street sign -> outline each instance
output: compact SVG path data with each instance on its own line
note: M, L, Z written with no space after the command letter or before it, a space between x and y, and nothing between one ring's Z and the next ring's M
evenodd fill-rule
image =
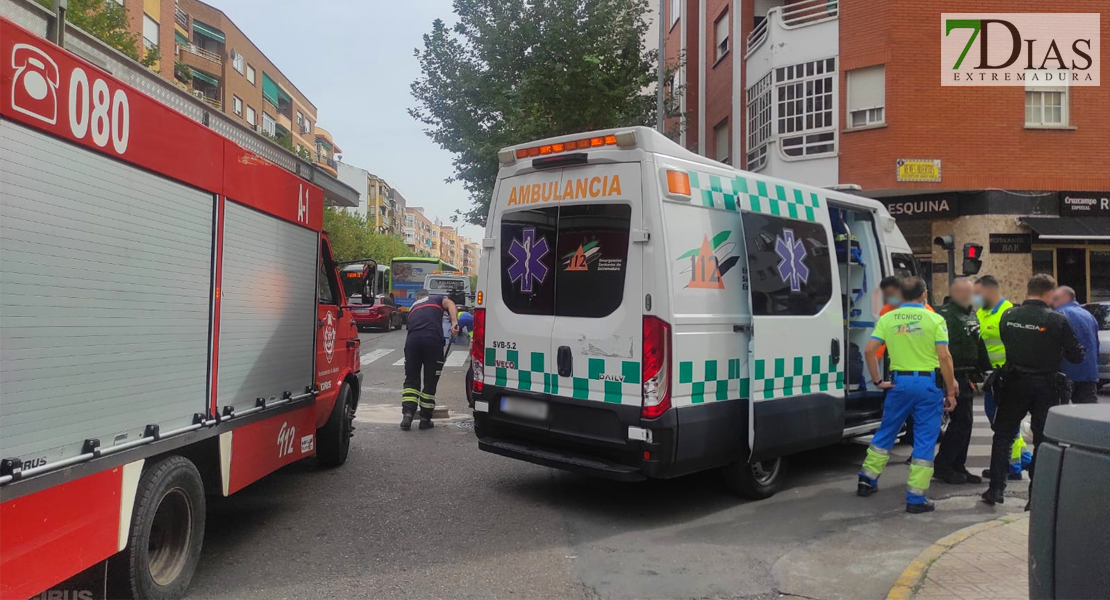
M991 254L1027 254L1032 252L1032 234L1026 233L991 233L989 236L989 246Z
M897 173L897 181L902 182L941 182L941 159L897 159L896 163Z

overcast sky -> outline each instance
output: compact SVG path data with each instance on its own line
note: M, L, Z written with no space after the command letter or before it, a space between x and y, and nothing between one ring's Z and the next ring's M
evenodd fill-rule
M331 132L342 151L343 161L381 176L404 194L409 206L422 206L430 218L438 217L448 224L455 211L469 207L467 194L461 185L442 181L452 173L451 154L432 143L406 111L415 104L408 87L420 72L413 50L422 46L422 37L436 17L452 22L451 0L419 0L408 2L381 0L205 0L224 11L317 108L319 125ZM474 240L481 240L482 228L464 225L461 232Z

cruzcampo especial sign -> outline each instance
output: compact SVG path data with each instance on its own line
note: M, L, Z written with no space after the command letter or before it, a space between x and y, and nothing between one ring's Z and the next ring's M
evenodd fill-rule
M941 159L897 159L896 163L897 171L897 181L902 182L941 182Z

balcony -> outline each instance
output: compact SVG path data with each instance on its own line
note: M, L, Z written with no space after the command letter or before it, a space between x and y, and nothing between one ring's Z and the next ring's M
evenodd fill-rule
M764 20L757 24L746 39L747 90L745 151L747 169L785 177L815 186L827 186L838 184L838 97L839 41L838 0L804 0L770 8Z
M200 47L192 43L187 44L176 44L176 51L179 57L184 53L192 54L217 65L222 65L222 60L220 56L214 52Z

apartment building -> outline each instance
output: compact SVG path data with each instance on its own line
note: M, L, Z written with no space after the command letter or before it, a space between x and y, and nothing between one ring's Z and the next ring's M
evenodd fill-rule
M433 234L434 222L424 214L424 209L420 207L407 207L405 211L405 224L403 232L405 242L415 253L433 255L433 235L438 236L438 233Z
M339 181L358 191L358 206L342 209L347 213L359 216L364 219L370 218L370 196L372 186L376 185L377 178L366 170L343 162L336 162L336 170Z
M312 157L313 162L326 171L336 176L338 175L338 164L341 159L340 155L342 151L334 142L329 131L321 127L315 127L314 142Z
M302 157L315 161L317 108L221 10L198 0L116 0L127 9L131 30L142 35L144 49L156 48L162 57L154 69L164 78L187 90L210 106L255 130L289 146ZM336 175L333 166L327 172Z
M481 254L481 246L476 242L464 236L459 236L460 258L459 268L467 275L477 275L478 273Z
M455 227L446 225L439 224L440 249L439 256L442 260L447 262L459 268L459 258L458 235Z
M667 93L677 94L683 117L667 120L668 131L687 149L744 169L824 187L847 186L887 204L911 244L923 271L940 291L947 283L945 254L931 243L935 235L953 234L958 248L969 241L986 246L983 271L1003 279L1007 296L1021 297L1023 281L1034 272L1048 272L1077 290L1081 301L1110 300L1110 168L1110 120L1110 96L1103 87L942 87L940 57L942 13L1029 12L1105 13L1104 0L1065 0L1049 5L1031 0L911 0L896 3L852 0L668 0L663 22L669 65L687 59L667 84ZM1110 19L1100 19L1101 39L1110 39Z

